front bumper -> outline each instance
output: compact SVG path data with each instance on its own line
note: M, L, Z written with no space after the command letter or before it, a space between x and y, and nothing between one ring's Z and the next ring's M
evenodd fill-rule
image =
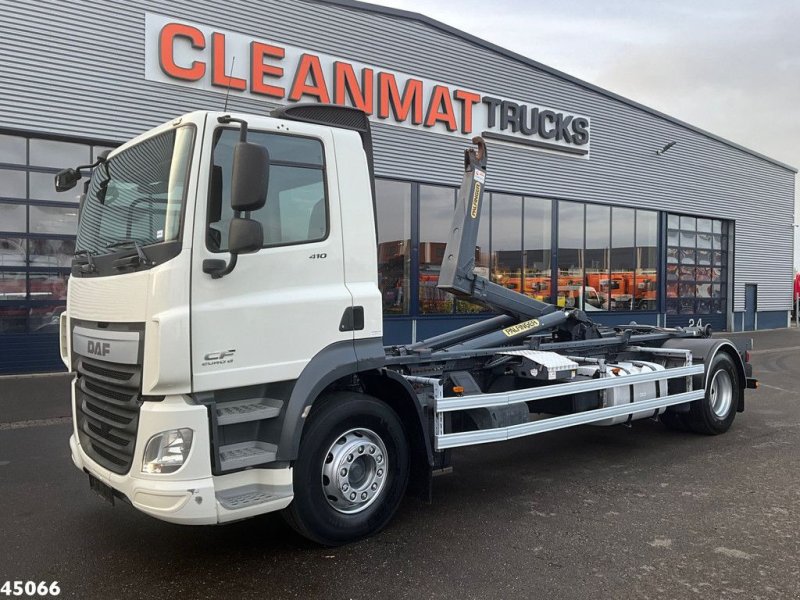
M184 524L214 524L219 522L215 506L215 495L212 477L191 480L175 481L159 481L143 480L131 475L122 476L111 473L90 459L81 448L74 433L70 438L70 447L73 462L77 468L90 474L127 498L134 507L152 516L170 522Z
M145 402L142 406L132 466L127 474L116 474L95 462L81 447L75 429L70 439L71 458L77 468L88 473L121 494L136 508L149 515L172 523L196 525L207 525L237 520L285 508L292 501L292 495L284 490L291 489L292 479L291 468L267 469L252 469L222 476L213 476L211 472L211 456L206 407L188 404L182 396L167 396L162 402ZM177 472L168 474L149 474L141 472L144 447L151 436L166 430L186 427L193 429L194 439L187 461ZM224 494L253 485L265 486L285 491L268 501L231 510L225 508L218 500L218 494Z

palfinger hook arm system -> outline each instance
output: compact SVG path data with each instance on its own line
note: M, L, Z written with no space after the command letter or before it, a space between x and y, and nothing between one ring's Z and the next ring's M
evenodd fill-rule
M193 112L153 129L113 151L86 182L66 312L61 316L61 355L74 375L72 461L88 476L91 487L111 502L122 500L159 519L184 524L216 524L280 510L298 532L322 544L337 545L367 536L386 526L407 491L430 499L432 474L450 469L450 448L507 440L582 424L613 425L649 418L704 434L725 433L744 406L744 389L754 386L747 347L716 337L700 327L670 329L633 324L614 328L599 327L580 309L561 309L511 290L475 273L476 242L489 164L486 143L477 137L465 153L465 169L438 283L439 289L491 308L497 315L469 326L408 345L384 347L382 335L382 300L378 284L372 148L369 122L364 112L343 107L297 104L278 109L268 116ZM58 190L73 188L83 174L67 168L55 177Z

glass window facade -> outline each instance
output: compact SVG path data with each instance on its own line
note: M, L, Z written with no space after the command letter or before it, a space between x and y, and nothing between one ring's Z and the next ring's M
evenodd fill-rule
M108 146L93 146L90 142L49 139L9 132L0 134L0 334L53 335L53 341L44 343L44 347L53 347L53 352L46 356L41 353L41 346L31 345L32 354L23 356L25 345L17 343L18 354L0 364L0 372L14 372L14 364L26 365L16 371L52 370L61 368L57 350L58 315L63 311L66 298L66 284L74 252L79 195L83 189L82 182L71 191L59 194L54 189L54 175L59 169L90 163L97 150Z
M378 234L378 257L379 285L383 302L384 315L398 315L409 314L410 301L411 263L411 184L406 182L380 180L376 182L376 198Z
M26 171L15 169L8 169L0 168L0 197L4 198L21 199L27 198L27 192Z
M524 278L523 289L525 294L541 301L552 302L552 249L551 245L552 231L552 219L553 201L546 199L528 197L524 198L523 240L523 274Z
M491 248L492 254L491 281L518 292L522 292L522 249L522 219L523 197L492 193L491 198Z
M609 277L611 241L611 208L607 206L593 205L587 205L585 209L585 228L586 232L585 245L585 265L584 310L589 311L603 310L609 308L609 296L615 294L616 290Z
M419 220L418 285L419 309L421 314L448 314L453 312L455 306L453 296L437 289L440 265L444 256L445 247L449 236L455 204L456 192L453 188L425 185L419 185Z
M724 314L727 307L726 299L728 276L728 223L720 220L699 218L669 214L667 218L666 273L666 314L671 315L707 315Z
M34 138L29 141L29 165L39 167L47 167L59 169L65 168L65 165L83 165L90 164L91 148L88 144Z
M636 265L635 280L633 288L634 304L633 309L643 311L654 311L658 309L659 286L659 270L658 213L652 211L636 210Z
M0 134L0 163L15 165L21 165L25 166L27 163L27 139L21 136Z
M703 315L724 313L726 306L728 223L720 220L664 214L651 210L487 192L484 196L479 233L475 251L475 272L501 285L557 306L581 308L587 312L628 313L655 313ZM386 316L415 317L476 314L487 309L439 291L436 287L457 194L456 188L385 180L377 181L380 284Z
M558 205L557 254L557 286L556 303L559 307L576 308L582 308L584 273L585 210L584 203L559 201Z
M611 213L612 240L611 257L611 274L609 282L609 300L608 309L615 311L631 311L634 307L633 303L635 282L635 257L636 213L635 209L613 207Z

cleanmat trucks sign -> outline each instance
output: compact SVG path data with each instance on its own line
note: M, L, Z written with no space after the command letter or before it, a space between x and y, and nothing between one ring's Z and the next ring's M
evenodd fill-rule
M317 102L354 106L367 112L373 120L409 128L422 129L443 134L471 137L475 135L578 156L588 156L590 144L590 123L588 118L567 112L430 80L275 42L169 17L148 13L146 17L146 50L145 71L147 80L262 98L272 103Z

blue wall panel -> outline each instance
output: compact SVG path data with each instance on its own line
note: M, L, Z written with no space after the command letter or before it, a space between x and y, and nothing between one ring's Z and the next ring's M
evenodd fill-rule
M60 358L58 333L26 333L24 334L6 334L0 335L0 374L50 372L67 370Z

